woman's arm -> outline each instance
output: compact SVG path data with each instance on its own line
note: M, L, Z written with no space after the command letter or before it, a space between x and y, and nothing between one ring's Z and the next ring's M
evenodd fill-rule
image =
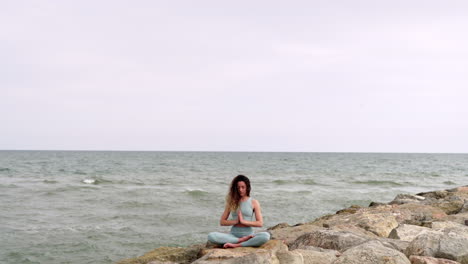
M256 200L252 200L253 209L255 213L255 215L256 221L247 221L243 219L243 216L241 211L240 209L238 213L239 217L239 223L246 226L257 227L262 227L263 225L263 219L259 202Z
M221 217L220 221L220 225L223 226L230 226L238 224L240 222L237 220L227 220L230 214L230 211L227 205L226 205L225 209Z

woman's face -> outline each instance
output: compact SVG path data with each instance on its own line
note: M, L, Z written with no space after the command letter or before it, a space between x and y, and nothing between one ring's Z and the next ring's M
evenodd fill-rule
M242 197L246 196L247 188L246 184L244 183L246 182L240 181L237 184L238 194L239 192L240 197Z

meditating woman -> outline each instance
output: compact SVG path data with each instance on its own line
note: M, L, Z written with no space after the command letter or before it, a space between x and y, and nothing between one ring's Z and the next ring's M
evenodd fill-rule
M243 175L238 175L232 180L229 191L226 197L226 204L225 209L221 217L220 222L220 226L232 226L229 234L217 232L211 232L208 236L208 240L213 243L221 245L225 248L246 247L257 247L262 245L270 239L270 234L267 232L262 232L254 234L252 227L263 227L263 220L260 205L258 201L251 198L250 195L251 188L249 179ZM231 219L228 219L231 214Z

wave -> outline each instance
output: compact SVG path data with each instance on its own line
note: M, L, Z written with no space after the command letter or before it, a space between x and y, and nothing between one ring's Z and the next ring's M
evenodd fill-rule
M307 179L300 182L304 184L307 185L317 185L317 183L312 179Z
M288 184L292 182L291 181L283 180L274 180L273 183L280 185Z
M85 179L81 181L84 183L87 184L98 184L98 181L95 179Z
M86 178L80 181L85 184L89 184L98 185L105 184L126 185L137 185L142 186L147 185L143 182L138 181L118 180L111 180L105 179L101 177L95 177L91 178Z
M52 180L43 180L43 183L49 184L53 184L58 183L58 181Z
M350 183L356 184L373 185L378 185L395 186L403 186L403 184L397 182L391 181L387 181L373 180L369 180L367 181L353 181Z
M210 193L202 190L195 189L197 190L187 190L184 192L191 196L196 197L200 197L205 196L209 194Z
M452 181L444 181L443 183L447 185L455 185L458 184Z
M78 170L76 171L74 171L73 174L80 175L86 175L88 174L82 171Z
M125 209L130 208L134 209L135 208L139 208L154 207L155 205L154 203L148 202L130 201L126 201L117 206L120 209Z
M274 180L273 183L279 185L295 184L312 185L317 185L317 183L312 179L305 179L303 180L294 181L292 180Z
M0 172L8 172L12 170L9 168L0 168Z

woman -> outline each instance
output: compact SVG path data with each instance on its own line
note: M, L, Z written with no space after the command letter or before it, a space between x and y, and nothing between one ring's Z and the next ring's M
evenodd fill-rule
M225 209L221 217L220 222L220 226L232 226L230 234L215 232L211 232L208 236L208 240L213 243L223 245L224 248L249 247L257 247L262 245L270 239L270 234L266 232L261 232L254 235L252 227L263 227L263 220L260 205L258 201L251 198L250 193L251 188L249 179L243 175L238 175L232 180L229 192L226 198L226 204ZM231 219L228 219L229 215L233 215ZM255 214L255 221L253 218Z

